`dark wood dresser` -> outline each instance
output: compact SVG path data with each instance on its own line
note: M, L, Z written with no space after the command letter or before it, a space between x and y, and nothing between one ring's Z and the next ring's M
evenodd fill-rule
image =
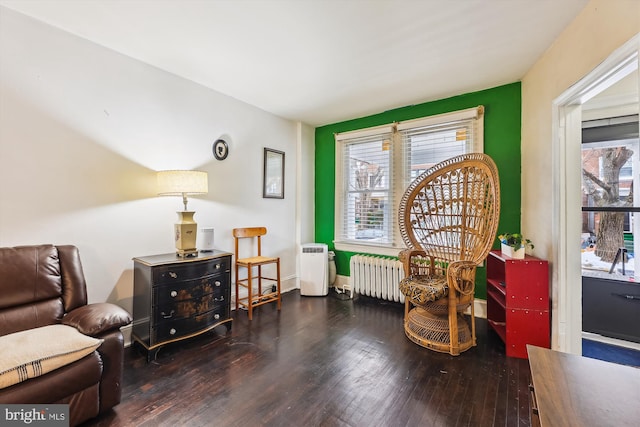
M133 342L142 346L147 352L147 361L155 359L157 351L164 345L196 336L223 324L231 330L231 263L232 253L216 251L205 253L199 252L197 256L182 258L173 253L134 258L134 290L133 313L134 318L132 334Z

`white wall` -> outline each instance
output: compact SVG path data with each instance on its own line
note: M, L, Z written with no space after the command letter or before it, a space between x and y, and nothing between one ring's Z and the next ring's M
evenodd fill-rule
M298 122L298 140L300 141L298 155L297 176L298 184L297 205L296 209L299 222L298 231L296 238L297 248L302 244L315 241L315 225L314 214L315 204L314 199L315 189L314 177L315 149L315 128ZM297 271L300 272L300 250L297 253ZM296 288L300 288L300 279L298 274L296 282Z
M298 161L298 204L299 212L298 216L301 221L298 242L300 244L315 242L315 223L314 219L315 207L314 197L315 191L314 171L315 157L315 128L304 124L298 123L298 138L300 142L300 149Z
M536 242L535 255L552 261L557 254L555 244L557 237L552 234L552 223L556 221L552 195L563 190L553 186L553 155L556 144L552 122L553 101L592 70L613 52L640 31L640 3L636 0L592 0L528 72L522 80L522 232ZM559 329L558 318L555 314L552 318L555 342ZM559 289L560 284L553 283L554 293ZM553 294L555 304L558 296Z
M232 227L265 225L270 231L263 244L266 253L282 256L283 288L294 288L296 283L296 238L314 226L296 215L298 151L308 153L314 142L298 131L299 125L34 20L0 6L0 246L46 243L78 245L87 279L90 302L110 301L132 310L132 257L173 252L173 225L182 206L180 198L156 196L155 170L169 169L197 169L209 172L209 195L190 198L189 204L199 225L215 227L215 248L233 252ZM285 199L262 199L263 146L285 151ZM228 139L231 153L224 162L213 159L211 145L219 136ZM313 174L313 170L303 170L302 177Z

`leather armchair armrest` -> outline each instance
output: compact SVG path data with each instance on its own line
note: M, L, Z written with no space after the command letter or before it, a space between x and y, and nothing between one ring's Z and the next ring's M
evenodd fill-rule
M131 315L125 310L115 304L107 303L96 303L86 305L76 308L63 317L62 323L74 327L84 334L91 336L96 336L129 324L132 320Z

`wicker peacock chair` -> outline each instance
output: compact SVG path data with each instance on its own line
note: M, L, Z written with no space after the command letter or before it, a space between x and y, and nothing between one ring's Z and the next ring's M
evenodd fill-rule
M489 156L481 153L471 153L451 158L434 166L414 180L404 193L399 210L399 227L407 249L400 253L399 258L403 262L406 276L400 283L400 288L406 299L404 326L405 333L410 340L426 348L455 355L476 345L474 310L473 306L476 268L487 257L495 238L499 219L500 199L498 172L495 164ZM471 330L462 313L471 306Z

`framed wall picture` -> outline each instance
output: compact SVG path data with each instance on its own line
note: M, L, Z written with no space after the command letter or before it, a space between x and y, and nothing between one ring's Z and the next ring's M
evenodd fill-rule
M263 186L263 198L273 198L284 199L284 171L285 153L274 149L264 148Z

